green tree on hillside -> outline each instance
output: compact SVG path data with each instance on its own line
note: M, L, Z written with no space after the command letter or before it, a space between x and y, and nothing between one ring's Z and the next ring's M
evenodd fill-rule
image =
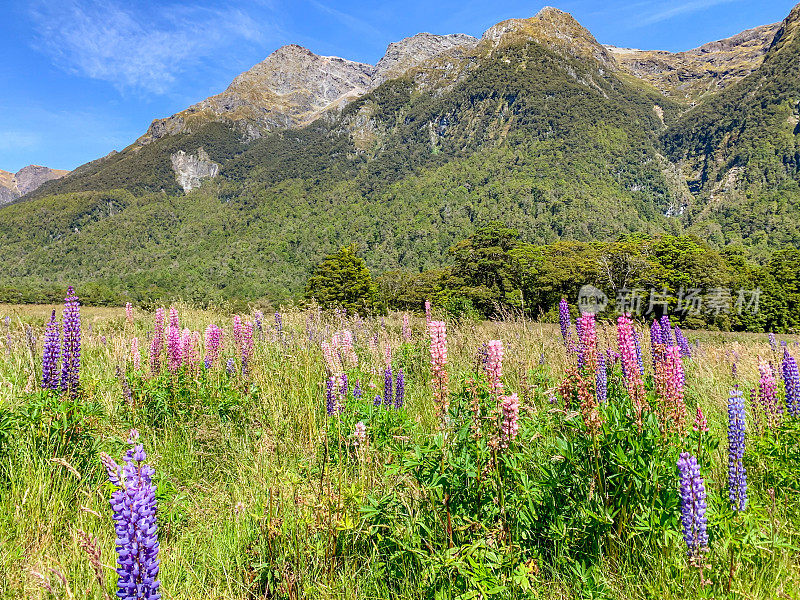
M374 311L376 303L376 290L369 271L363 259L357 256L357 247L355 243L341 248L338 252L328 255L316 268L306 287L305 296L306 300L316 300L323 308L343 308L352 313L365 314Z

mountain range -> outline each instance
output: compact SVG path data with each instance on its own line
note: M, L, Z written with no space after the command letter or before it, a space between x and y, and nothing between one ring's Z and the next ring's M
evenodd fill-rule
M317 54L296 45L283 46L233 81L227 89L167 118L158 119L130 146L26 191L0 211L0 243L7 258L0 266L0 288L37 289L72 281L95 287L100 295L124 292L141 299L173 294L210 301L232 298L288 300L297 294L313 265L327 252L354 241L373 270L422 270L446 264L448 248L484 222L497 219L518 229L526 241L544 244L561 239L606 240L629 234L693 233L717 247L741 246L757 260L781 245L800 246L800 151L800 43L797 33L800 4L780 23L761 26L686 52L647 51L602 45L569 14L548 6L531 18L504 20L481 36L419 34L391 44L376 66Z

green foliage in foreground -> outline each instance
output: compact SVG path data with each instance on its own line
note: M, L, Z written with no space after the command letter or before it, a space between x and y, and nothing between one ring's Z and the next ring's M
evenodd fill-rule
M746 455L750 500L744 514L732 514L727 500L724 401L731 381L725 343L707 342L685 363L689 412L700 405L709 417L710 432L666 433L657 411L645 415L640 430L617 367L608 369L609 401L599 407L600 429L589 429L577 390L559 385L568 361L556 329L525 322L448 324L451 403L444 422L432 402L424 323L414 319L412 341L402 339L397 314L382 321L338 314L283 313L283 328L264 328L245 374L230 342L216 366L198 372L136 369L127 355L131 336L146 337L153 315L129 324L121 316L98 320L87 314L82 394L76 402L23 388L37 377L21 329L13 328L11 345L0 343L0 498L0 598L69 596L58 571L75 597L102 598L88 559L75 540L78 528L98 536L104 564L113 564L114 537L104 473L96 456L102 451L119 457L130 427L138 428L156 472L163 591L172 598L399 598L404 600L458 598L683 598L688 588L699 597L789 597L800 581L796 557L800 540L800 494L796 488L800 430L789 418L774 431L749 427ZM702 574L687 561L679 524L675 458L684 449L698 455L708 490L710 547ZM498 338L508 343L503 382L507 393L518 390L521 405L518 434L505 449L498 442L500 412L474 354L484 340ZM347 367L349 389L338 393L338 411L326 414L324 360L316 337L342 328L355 332L358 364ZM367 344L376 333L392 346L391 369L406 375L405 404L399 408L372 400L384 390L385 352ZM737 341L741 384L748 388L758 376L753 361L770 347L751 339L749 346ZM181 320L193 330L227 317L209 314ZM55 592L46 594L30 571L43 572ZM648 379L648 401L656 408L659 402ZM749 424L762 408L748 402ZM105 586L111 592L115 578L109 569ZM364 439L354 435L358 423L364 423ZM43 323L31 321L38 336Z

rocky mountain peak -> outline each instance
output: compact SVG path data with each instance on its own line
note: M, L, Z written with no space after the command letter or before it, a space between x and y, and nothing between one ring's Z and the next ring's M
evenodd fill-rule
M454 54L460 51L466 51L475 47L478 43L478 39L466 34L457 34L439 35L423 32L390 44L385 54L376 65L372 84L374 88L384 81L402 76L410 69L420 65L438 56Z
M543 8L533 17L526 19L511 19L498 23L484 32L481 41L495 48L510 45L524 41L533 41L549 48L563 55L581 59L592 58L607 69L616 69L617 65L612 55L595 39L593 35L568 13L549 6Z
M69 171L50 168L38 165L29 165L14 173L0 170L0 205L7 204L28 193L32 192L44 183L51 180L60 178L69 173Z

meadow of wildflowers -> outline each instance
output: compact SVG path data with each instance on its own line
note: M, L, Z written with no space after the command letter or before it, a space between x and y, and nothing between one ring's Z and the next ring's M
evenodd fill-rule
M0 305L4 334L0 342L0 598L466 598L795 598L800 588L800 391L797 338L679 330L666 316L659 319L602 321L561 302L558 325L513 318L491 322L449 321L430 303L419 314L399 313L373 319L310 308L277 311L272 326L259 309L232 314L178 304L148 312L130 305L118 309L81 307L78 290L67 290L63 307Z

